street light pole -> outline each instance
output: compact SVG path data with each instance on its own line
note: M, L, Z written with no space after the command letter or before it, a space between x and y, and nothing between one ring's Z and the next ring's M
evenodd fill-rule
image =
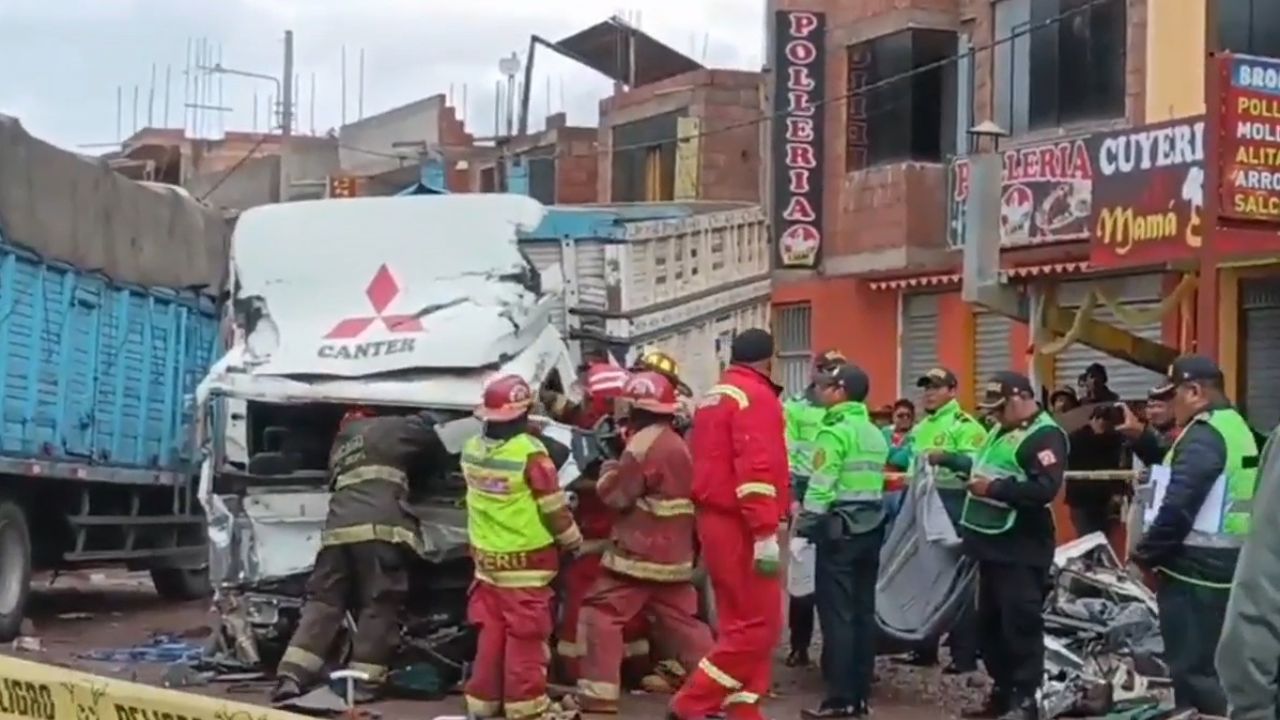
M293 84L294 68L293 35L292 30L286 30L284 38L283 81L280 95L282 99L281 120L282 124L279 157L279 202L286 202L288 198L289 179L288 168L288 160L290 156L290 143L293 121Z

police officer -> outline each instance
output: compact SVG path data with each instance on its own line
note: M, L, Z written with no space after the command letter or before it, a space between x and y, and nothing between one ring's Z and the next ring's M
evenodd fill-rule
M968 717L999 717L1009 720L1038 720L1039 714L1036 697L1043 671L1044 642L1042 610L1055 544L1055 528L1050 506L1062 484L1067 448L1067 435L1039 405L1028 377L1014 372L1000 372L987 382L980 407L991 412L997 424L973 459L960 524L966 551L979 562L978 610L982 657L994 686L984 706L964 714Z
M1166 659L1173 682L1176 706L1194 709L1204 715L1226 715L1227 703L1214 666L1214 651L1222 629L1238 554L1251 525L1259 452L1253 431L1224 395L1222 372L1210 358L1189 354L1178 358L1169 369L1167 389L1172 390L1175 419L1184 429L1163 460L1170 472L1163 500L1131 556L1137 566L1158 572L1157 600Z
M985 439L987 432L983 425L962 409L957 399L958 379L949 369L939 367L931 369L917 380L916 386L921 389L925 415L912 431L910 442L913 452L909 475L913 474L918 463L927 463L935 468L935 483L942 503L953 523L959 522L965 496L965 485L974 455ZM951 662L943 671L948 674L966 673L976 670L977 642L976 616L971 602L961 610L950 633ZM920 666L930 666L937 663L937 644L929 642L912 653L907 663Z
M815 542L817 550L816 577L817 606L823 637L821 667L827 696L819 707L803 711L806 718L854 718L868 715L875 656L875 589L887 514L883 499L888 445L881 430L872 421L865 401L869 391L869 378L859 367L841 364L820 380L818 394L827 410L814 441L811 475L797 523L797 533Z
M382 685L399 638L399 611L408 590L407 568L412 554L424 551L417 519L404 508L409 491L411 469L445 462L448 456L434 428L434 423L424 415L375 415L366 409L353 409L343 417L329 459L331 497L319 553L306 587L307 599L297 628L279 664L273 700L278 702L295 697L320 677L327 653L348 609L358 613L348 668L368 674L369 683L359 683L358 694L363 700L373 699Z
M811 382L806 390L787 401L784 408L793 497L803 499L812 470L811 461L814 447L813 443L827 410L819 396L818 380L848 360L838 351L828 350L818 355L814 362ZM815 594L789 597L788 614L788 625L790 632L790 650L785 662L790 667L810 665L809 649L814 629Z

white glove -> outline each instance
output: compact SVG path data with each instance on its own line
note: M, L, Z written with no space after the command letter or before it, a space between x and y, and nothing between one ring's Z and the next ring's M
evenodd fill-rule
M773 576L779 574L780 562L780 547L775 536L755 541L753 554L755 571L760 575Z

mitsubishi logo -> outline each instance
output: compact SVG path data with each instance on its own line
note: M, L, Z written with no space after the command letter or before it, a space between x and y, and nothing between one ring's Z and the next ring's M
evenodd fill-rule
M388 331L394 333L407 333L422 332L424 328L419 318L413 315L386 314L386 310L400 293L401 288L387 266L382 264L366 288L365 293L374 311L375 315L351 317L339 321L323 338L331 340L348 340L357 338L376 322L381 321Z

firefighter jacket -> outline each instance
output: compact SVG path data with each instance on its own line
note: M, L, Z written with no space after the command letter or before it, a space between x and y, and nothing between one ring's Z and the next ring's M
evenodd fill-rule
M694 472L689 449L682 437L666 423L654 423L641 429L631 437L620 459L606 463L597 486L598 495L605 504L621 513L613 529L610 546L604 553L603 566L616 573L641 580L660 582L684 582L692 579L694 553L694 509L691 497Z
M968 478L967 473L978 450L982 447L987 435L986 429L975 419L963 410L957 401L953 399L924 417L911 431L912 458L913 466L907 469L910 475L914 470L914 463L923 462L926 454L933 451L940 451L945 454L934 472L937 488L944 491L963 491Z
M701 400L694 416L690 448L699 468L693 482L693 500L699 509L740 515L753 537L759 539L774 536L781 520L790 510L789 464L782 407L779 397L780 388L767 377L752 368L736 365L730 367Z
M419 466L422 461L443 459L445 451L430 421L419 415L374 417L351 421L339 430L329 457L330 497L327 519L321 540L323 546L337 545L376 540L406 545L421 553L423 548L417 520L405 507L410 485L410 470Z
M527 432L500 439L475 436L464 445L461 464L467 487L468 532L477 580L501 587L543 587L550 583L559 569L558 547L575 551L583 539L570 513L566 496L559 486L557 471L541 442Z

